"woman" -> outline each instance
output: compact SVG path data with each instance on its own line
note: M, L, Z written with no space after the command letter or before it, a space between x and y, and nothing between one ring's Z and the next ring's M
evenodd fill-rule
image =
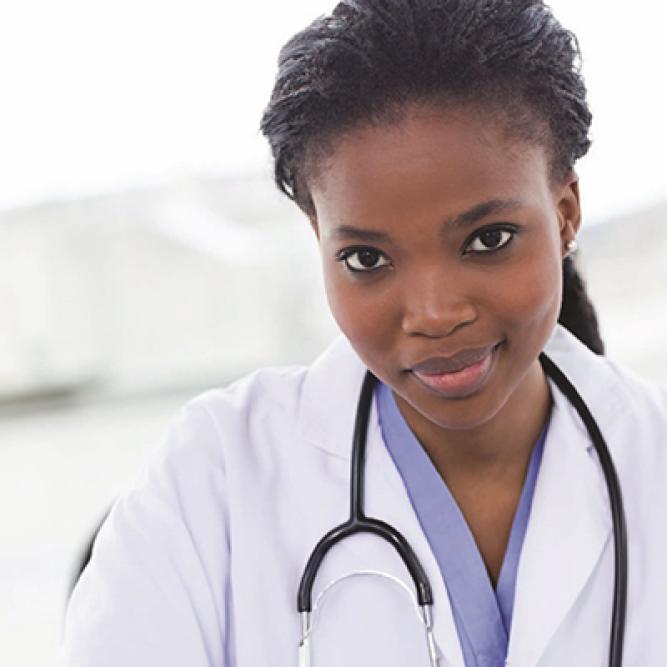
M278 78L261 126L272 147L277 184L307 214L320 246L328 302L344 336L308 368L266 369L194 400L181 412L141 485L117 503L99 536L92 559L71 599L62 665L279 666L302 664L324 665L587 666L608 664L620 525L612 526L609 492L589 433L571 401L544 370L542 352L572 381L599 425L620 478L629 535L624 665L663 665L662 630L667 613L667 580L662 563L666 550L667 396L605 359L594 312L572 261L581 215L575 161L587 152L590 120L575 40L538 0L347 0L290 40L281 52ZM433 588L432 635L428 635L405 592L415 587L396 549L376 535L355 534L329 550L312 582L317 608L301 628L295 599L305 565L319 538L348 517L351 443L359 393L368 368L377 380L369 411L363 511L397 528L411 546Z

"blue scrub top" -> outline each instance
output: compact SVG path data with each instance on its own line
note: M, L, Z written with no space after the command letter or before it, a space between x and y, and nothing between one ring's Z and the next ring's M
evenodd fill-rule
M375 394L381 429L386 446L402 478L419 521L436 559L447 589L466 667L504 667L511 624L518 562L525 534L548 425L544 429L533 449L525 481L513 521L508 544L495 591L473 536L455 500L426 453L401 415L390 389L382 383L378 383Z

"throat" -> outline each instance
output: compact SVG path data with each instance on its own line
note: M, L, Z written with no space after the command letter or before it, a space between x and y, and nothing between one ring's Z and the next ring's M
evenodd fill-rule
M536 365L493 418L473 429L450 431L418 419L410 420L411 407L397 399L398 406L459 508L475 541L494 588L498 582L509 544L515 517L529 471L532 454L549 419L552 403L551 393L545 376L536 360Z
M464 518L473 537L485 566L494 589L497 585L508 548L513 524L520 499L523 485L521 482L510 485L504 485L499 488L489 488L481 492L465 488L449 488Z

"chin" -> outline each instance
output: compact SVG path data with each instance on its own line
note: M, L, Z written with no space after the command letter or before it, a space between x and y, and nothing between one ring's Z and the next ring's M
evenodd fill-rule
M439 401L447 401L447 404L440 403L426 414L422 413L428 419L442 428L453 431L474 430L491 421L501 410L504 401L490 401L477 395L466 399L455 400L441 399Z
M468 396L456 398L447 398L436 394L421 385L414 379L404 377L402 382L394 390L407 410L419 421L423 420L442 429L454 431L475 430L493 419L500 411L505 403L507 398L498 395L498 391L488 384ZM406 413L402 410L408 422L412 421Z

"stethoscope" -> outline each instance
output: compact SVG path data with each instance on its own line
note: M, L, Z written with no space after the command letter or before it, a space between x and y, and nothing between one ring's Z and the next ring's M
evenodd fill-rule
M364 469L367 431L374 388L378 380L367 370L362 386L357 408L353 439L350 484L350 518L332 529L318 542L308 560L299 585L297 606L301 619L302 634L299 649L299 667L310 667L310 645L313 584L324 557L335 544L352 535L364 532L379 536L394 547L403 561L414 583L421 619L426 631L426 638L431 667L437 667L438 659L433 634L432 611L433 599L431 587L423 566L408 542L395 528L383 521L366 516L363 509L364 493ZM586 427L601 464L607 487L613 524L615 565L613 604L610 635L609 667L621 667L627 600L627 572L628 566L626 525L621 490L617 474L604 438L593 416L577 390L549 357L542 353L539 359L544 370L575 408Z

